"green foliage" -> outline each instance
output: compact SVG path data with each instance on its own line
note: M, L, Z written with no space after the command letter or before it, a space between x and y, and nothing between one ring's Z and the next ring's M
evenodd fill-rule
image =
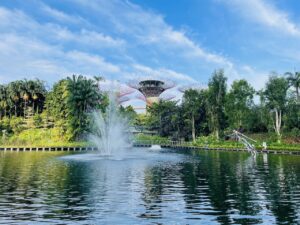
M149 107L147 112L148 112L149 117L148 118L148 125L151 131L152 130L157 131L160 136L164 137L171 136L175 136L178 131L177 120L177 115L176 113L178 109L177 103L173 101L164 101L162 100L157 103L155 103L150 107Z
M262 100L270 110L277 109L284 109L285 105L286 105L287 99L288 82L285 78L277 76L278 75L272 75L266 85L265 89L262 93Z
M198 137L196 141L196 145L203 145L216 144L220 143L220 140L218 139L213 135L208 135L210 136L202 136Z
M134 125L138 115L135 111L131 105L130 105L126 107L123 107L121 104L119 111L120 109L120 112L124 117L128 119L130 125Z
M14 115L16 118L21 116L25 117L27 116L26 111L29 106L33 109L33 112L42 112L44 105L46 93L46 89L44 83L38 79L34 80L24 80L20 80L12 82L7 85L0 85L0 120L4 116L10 116Z
M300 86L300 72L290 73L292 72L288 72L284 74L287 76L287 80L289 84L289 88L290 87L294 88L298 104L300 103L300 92L299 94Z
M35 114L33 117L34 125L36 128L40 128L43 124L43 119L41 115L39 114Z
M277 76L278 75L274 75L269 78L269 80L266 85L265 90L261 92L261 98L267 109L269 109L271 115L272 123L272 124L277 135L277 139L279 143L281 141L282 133L281 135L282 120L287 100L288 81L285 78Z
M39 128L41 129L29 129L21 131L18 135L14 135L8 138L10 139L6 140L1 140L1 145L4 146L20 146L25 147L23 146L38 147L47 147L64 146L68 147L75 146L81 147L79 146L87 146L90 144L86 142L70 142L60 135L60 130L57 128L43 129Z
M248 130L252 129L251 128L249 122L249 118L251 114L251 109L253 106L253 99L255 91L246 80L238 80L233 82L231 89L226 97L226 112L228 117L229 125L232 129L246 128Z
M78 76L74 75L65 79L60 81L54 85L53 90L49 93L46 104L49 111L50 117L52 117L55 122L55 126L59 127L62 134L69 140L74 140L80 138L81 135L88 131L90 126L90 122L89 113L96 109L100 109L100 102L104 99L98 88L98 84L95 80L84 77L80 75Z
M258 139L272 145L278 140L282 140L282 144L294 144L299 143L300 118L299 87L299 72L293 73L287 73L285 77L272 75L266 84L264 89L257 92L261 98L261 102L254 102L255 91L246 80L235 80L227 93L227 80L222 69L214 72L208 84L208 88L204 90L186 90L183 96L182 102L168 101L161 101L148 107L146 114L137 114L131 106L125 107L120 106L120 111L137 130L150 131L160 136L139 136L138 139L145 139L161 141L176 140L194 141L198 145L211 144L209 145L237 146L236 142L222 140L223 134L232 132L232 129L239 128L243 131L258 134L254 139ZM108 104L108 95L99 92L99 83L103 79L99 76L92 79L82 76L73 75L54 84L51 90L47 92L43 82L39 80L21 80L12 82L6 85L0 85L0 125L1 133L7 135L5 143L16 144L28 144L36 143L48 145L70 142L77 140L84 140L85 134L90 131L91 123L90 112L99 109L104 113ZM281 146L278 142L276 146Z
M208 86L208 91L206 103L206 106L208 114L210 129L212 132L216 137L218 139L220 135L220 131L221 131L225 128L226 124L225 111L225 100L227 88L227 79L224 74L224 70L217 70L219 71L215 71L210 80Z
M169 141L168 138L159 136L157 135L149 135L139 134L135 136L135 141L149 142L158 143L167 143Z
M24 131L24 123L22 118L18 117L12 117L10 120L10 126L13 132L13 133L17 134L21 132L23 129Z
M201 128L200 124L202 124L205 122L206 116L205 104L206 96L207 93L205 91L201 91L192 89L188 89L190 90L185 91L183 97L182 105L181 105L183 113L185 123L190 127L191 132L190 133L194 142L196 141L196 135L199 135Z

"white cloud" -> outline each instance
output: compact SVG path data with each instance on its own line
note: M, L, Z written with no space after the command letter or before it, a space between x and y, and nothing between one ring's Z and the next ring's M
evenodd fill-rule
M233 63L230 59L206 49L189 37L184 31L176 29L165 22L162 15L144 9L127 1L107 0L88 1L78 0L74 2L79 3L98 19L97 21L82 21L80 16L67 14L46 5L42 6L47 15L54 18L55 22L43 23L19 10L11 10L0 7L0 79L5 80L19 79L25 76L38 76L42 79L54 81L63 76L73 74L96 75L101 74L109 78L122 80L135 77L148 76L178 81L178 83L197 83L190 72L198 74L203 72L199 68L208 68L211 72L217 68L224 68L227 76L231 79L245 77L249 80L253 79L253 84L257 85L258 74L254 69L250 71L244 70ZM70 27L74 27L74 23L81 23L74 30ZM150 63L151 58L146 56L150 56L156 61ZM106 55L106 50L113 52ZM112 57L119 57L115 62ZM106 31L104 27L109 30L109 35ZM208 75L199 79L206 79ZM68 23L73 24L68 27ZM84 26L90 22L89 26ZM197 81L204 82L204 80Z
M269 77L270 71L261 71L254 68L248 65L245 65L240 68L240 79L245 79L253 86L256 91L261 90L263 87L264 89L265 84L267 81Z
M120 39L115 39L107 35L93 31L86 30L81 28L80 32L72 32L69 30L65 28L57 27L52 27L53 29L52 36L53 34L53 39L57 39L59 41L66 41L73 42L90 46L97 49L98 47L103 48L120 47L125 44L125 41Z
M65 51L57 46L50 45L41 41L18 36L10 34L12 35L4 35L0 36L0 76L4 77L3 81L7 82L13 79L21 79L25 77L30 78L38 78L52 82L60 78L68 75L81 73L85 75L110 74L114 74L120 71L119 67L108 62L100 56L73 50L69 51Z
M109 19L109 22L116 31L120 33L129 35L136 40L136 45L145 46L149 46L153 49L164 54L170 53L186 60L205 60L207 62L220 67L232 67L233 63L228 59L218 54L216 54L202 48L188 37L183 31L176 30L165 22L162 16L153 12L144 10L137 5L133 4L128 1L124 2L115 0L107 1L106 0L90 1L76 0L77 3L102 16Z
M74 50L75 51L67 52L66 55L66 59L71 61L72 62L76 62L76 66L77 66L79 70L81 70L85 67L88 71L89 70L101 71L106 74L109 73L116 73L120 72L120 68L117 66L107 62L101 57L97 55L94 55Z
M246 17L253 21L273 29L284 32L284 34L287 34L299 37L300 35L300 27L296 24L291 21L287 13L278 9L267 1L259 0L247 0L243 1L239 0L222 0L223 2L232 6L240 13L245 17Z
M164 68L160 68L156 69L148 67L144 65L139 64L135 64L131 66L134 70L134 72L129 75L128 78L142 78L144 79L148 77L166 80L173 80L183 82L196 82L195 79L188 75L180 73L177 72L169 69Z
M41 10L45 12L46 14L46 15L50 16L59 21L70 23L78 23L87 22L84 19L78 16L75 16L69 15L61 11L51 7L43 3L39 3L41 4Z
M78 31L70 31L67 27L63 27L58 24L48 23L42 24L34 20L30 17L21 11L17 10L10 10L0 7L0 31L3 33L14 33L23 36L27 36L31 38L37 38L53 42L55 41L60 44L63 42L71 42L86 46L92 47L94 49L113 47L118 48L124 45L126 41L119 39L115 39L109 36L95 31L91 31L83 28Z

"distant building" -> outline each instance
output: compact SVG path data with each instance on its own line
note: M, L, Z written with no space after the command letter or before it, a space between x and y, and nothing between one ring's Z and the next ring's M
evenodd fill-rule
M156 102L159 102L159 97L162 93L168 89L172 88L176 85L172 82L168 81L164 81L151 79L146 79L148 80L144 80L136 82L132 82L128 83L129 86L139 91L145 98L146 104L149 106Z

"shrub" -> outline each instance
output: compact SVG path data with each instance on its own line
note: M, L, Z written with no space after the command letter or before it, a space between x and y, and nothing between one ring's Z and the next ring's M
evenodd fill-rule
M43 119L41 115L39 114L35 114L33 117L33 122L35 127L38 128L42 126L43 124Z
M18 117L12 117L10 120L10 126L14 134L18 134L25 129L24 126L24 122L22 118Z

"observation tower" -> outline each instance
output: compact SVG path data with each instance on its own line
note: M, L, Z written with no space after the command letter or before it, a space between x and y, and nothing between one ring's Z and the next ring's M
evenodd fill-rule
M147 80L133 81L128 83L128 86L137 90L145 97L145 101L147 105L147 106L151 106L154 103L159 102L159 98L161 94L165 91L174 87L175 86L174 82L168 81L164 81L152 79L145 79Z

